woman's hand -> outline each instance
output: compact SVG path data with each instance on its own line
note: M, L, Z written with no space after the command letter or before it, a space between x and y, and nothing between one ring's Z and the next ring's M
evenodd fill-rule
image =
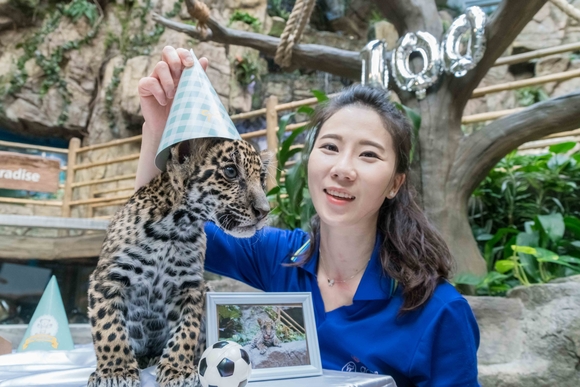
M142 144L135 185L136 190L146 184L160 172L154 165L154 160L173 101L180 77L184 69L193 65L193 58L189 50L167 46L162 50L162 59L156 65L152 73L147 77L142 78L139 82L138 87L141 109L144 119ZM209 62L205 57L198 60L205 72Z

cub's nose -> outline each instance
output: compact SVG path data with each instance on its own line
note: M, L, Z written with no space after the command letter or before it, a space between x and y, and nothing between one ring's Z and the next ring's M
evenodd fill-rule
M253 212L257 220L260 221L265 218L268 214L270 209L268 205L264 206L264 205L253 203L252 208Z

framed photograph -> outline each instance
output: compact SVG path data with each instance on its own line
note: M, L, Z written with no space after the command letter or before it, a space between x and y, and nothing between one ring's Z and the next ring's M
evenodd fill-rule
M251 381L272 380L323 375L312 302L311 293L268 293L246 292L207 292L207 346L213 345L215 342L224 340L237 342L249 353L252 365Z

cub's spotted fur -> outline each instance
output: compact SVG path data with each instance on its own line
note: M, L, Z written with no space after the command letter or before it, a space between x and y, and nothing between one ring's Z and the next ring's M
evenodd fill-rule
M203 278L206 238L203 228L206 220L212 221L229 234L239 237L248 237L264 225L269 206L264 191L266 167L253 147L244 141L235 141L212 139L198 139L172 148L166 171L137 191L111 221L97 267L90 278L89 297L89 314L98 367L87 382L90 387L139 387L139 369L158 363L157 380L161 387L194 386L197 382L196 364L203 350L204 339L200 337L205 297L205 288Z
M257 321L260 329L255 336L252 342L252 348L257 348L262 355L267 351L267 347L281 347L279 338L276 335L276 325L270 318L266 318L262 319L258 318Z

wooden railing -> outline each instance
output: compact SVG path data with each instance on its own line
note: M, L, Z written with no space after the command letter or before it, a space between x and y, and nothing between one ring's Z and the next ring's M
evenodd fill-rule
M69 155L67 166L60 169L66 172L66 183L60 186L64 191L63 200L40 200L0 197L0 203L29 204L61 207L61 216L70 217L73 210L84 207L83 217L94 218L96 210L108 207L116 207L124 203L132 194L134 182L136 176L134 172L98 178L87 178L80 176L98 168L134 162L140 157L138 151L142 135L111 141L106 143L82 147L79 139L75 138L71 139L68 149L38 146L0 141L0 145L32 149ZM236 121L264 116L266 120L266 128L241 135L246 140L262 137L266 137L268 149L273 152L278 148L277 132L278 128L278 113L295 110L302 106L309 106L317 104L316 98L279 104L277 97L272 96L267 99L265 108L245 113L232 115L231 120ZM580 69L554 74L474 89L472 98L476 98L487 94L524 87L569 79L580 76ZM580 49L580 43L574 43L501 58L494 65L504 65L525 62L535 58ZM469 115L462 118L463 125L494 120L521 111L524 107ZM520 149L540 148L561 138L580 135L580 130L556 134L530 144L524 144ZM91 162L92 156L104 151L112 154L111 150L121 146L129 146L134 149L131 153L103 160ZM304 125L305 121L286 126L286 130L291 131ZM271 187L276 183L271 179L267 184ZM116 183L116 187L104 187L112 183ZM89 192L80 193L84 189ZM291 162L283 167L289 167Z

